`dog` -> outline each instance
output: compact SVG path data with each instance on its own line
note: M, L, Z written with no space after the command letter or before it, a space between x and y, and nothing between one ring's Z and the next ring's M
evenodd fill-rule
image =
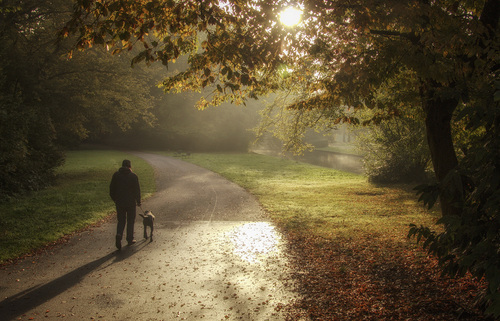
M151 211L145 211L144 214L138 214L143 218L144 232L144 238L146 239L148 238L147 231L147 227L150 227L151 232L150 235L150 242L154 241L153 240L153 233L154 227L153 225L155 217Z

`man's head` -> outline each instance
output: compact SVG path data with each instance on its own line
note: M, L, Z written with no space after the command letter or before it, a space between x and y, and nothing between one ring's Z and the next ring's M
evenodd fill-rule
M131 161L126 159L124 161L123 159L122 166L123 167L131 168Z

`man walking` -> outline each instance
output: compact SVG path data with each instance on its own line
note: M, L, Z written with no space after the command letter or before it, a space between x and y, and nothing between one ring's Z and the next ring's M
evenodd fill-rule
M121 168L113 174L110 186L110 197L115 202L118 222L117 224L116 243L116 247L121 251L121 241L126 224L127 227L127 234L126 239L129 246L135 243L134 234L134 228L136 213L136 205L141 207L141 194L138 176L132 172L130 160L123 160Z

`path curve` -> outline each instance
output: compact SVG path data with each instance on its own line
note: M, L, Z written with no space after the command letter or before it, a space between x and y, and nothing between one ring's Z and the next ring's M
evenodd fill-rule
M136 152L156 169L157 193L143 203L142 208L155 213L155 240L151 243L141 239L141 221L136 220L136 238L139 243L116 252L113 243L115 225L114 221L72 237L68 243L54 248L42 255L29 258L0 270L0 315L2 320L59 320L63 318L70 320L285 320L282 307L296 298L288 279L288 263L283 253L284 241L265 216L257 201L242 188L207 170L171 157Z
M210 171L176 158L153 154L143 153L133 153L149 162L155 169L157 192L146 204L155 213L159 213L159 221L258 221L267 220L265 214L254 197L239 186Z

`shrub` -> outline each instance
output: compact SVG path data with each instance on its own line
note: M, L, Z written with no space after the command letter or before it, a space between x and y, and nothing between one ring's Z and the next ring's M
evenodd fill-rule
M423 121L412 116L404 117L382 121L380 124L371 126L358 135L357 141L358 147L364 152L364 162L365 172L371 182L378 183L395 183L422 182L428 179L430 156L426 142Z

